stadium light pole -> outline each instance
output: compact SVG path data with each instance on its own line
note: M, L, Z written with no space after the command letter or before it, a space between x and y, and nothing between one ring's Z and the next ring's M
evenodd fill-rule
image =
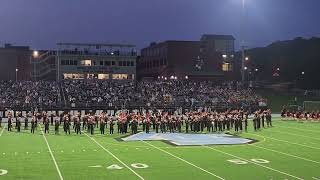
M39 55L39 52L35 50L35 52L34 50L31 57L30 58L30 62L32 58L33 59L34 69L34 78L36 82L37 78L36 75L37 77L36 72L36 64L34 60L35 57L36 59Z
M241 71L242 81L244 84L245 78L245 52L244 47L245 49L244 44L245 46L244 39L244 30L245 26L244 22L245 20L244 21L245 15L245 0L242 0L242 20L241 29L242 33L240 34L242 34L241 47L242 56L241 57Z
M16 76L15 77L17 83L18 80L18 68L15 69L15 74Z

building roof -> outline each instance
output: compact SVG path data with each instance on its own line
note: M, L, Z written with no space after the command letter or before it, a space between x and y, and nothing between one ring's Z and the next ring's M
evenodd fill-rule
M29 50L29 46L14 46L10 44L5 44L5 46L4 47L0 47L0 49L6 50L7 49L14 49L17 50L15 49L22 50Z
M57 46L83 46L94 47L98 46L103 47L120 47L133 48L137 46L130 44L112 44L96 43L57 43Z
M205 39L209 39L222 40L235 40L235 38L231 35L224 35L208 34L204 34L203 36L202 34L201 40Z

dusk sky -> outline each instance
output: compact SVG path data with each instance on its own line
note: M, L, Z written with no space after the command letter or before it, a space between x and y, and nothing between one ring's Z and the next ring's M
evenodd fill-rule
M29 45L35 49L53 49L57 42L73 42L128 43L137 45L138 49L146 46L153 41L176 40L199 40L201 35L205 33L214 34L232 34L237 40L237 49L239 44L239 40L243 37L250 48L267 45L274 41L290 39L300 36L308 38L314 36L320 37L320 0L246 0L245 35L241 37L242 7L242 0L0 0L0 44L9 43L16 45Z

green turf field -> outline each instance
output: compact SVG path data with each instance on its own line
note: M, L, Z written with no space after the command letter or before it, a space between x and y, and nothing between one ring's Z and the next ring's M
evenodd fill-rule
M190 180L213 179L274 180L297 179L315 180L320 179L320 123L303 123L278 121L274 120L274 127L257 132L253 131L250 123L249 133L242 133L241 136L258 140L257 144L220 146L185 146L179 147L169 145L163 142L155 141L141 142L120 142L114 139L121 136L107 134L103 136L97 134L93 136L82 134L81 136L73 134L69 135L54 135L52 130L49 135L43 135L39 127L35 135L25 131L21 133L9 132L5 129L0 129L0 180L4 179L13 180L19 179L28 180L97 180L101 179L108 180L128 180L135 179L158 180Z

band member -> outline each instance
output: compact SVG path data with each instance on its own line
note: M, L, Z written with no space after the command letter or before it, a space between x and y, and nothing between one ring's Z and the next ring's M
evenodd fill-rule
M243 125L246 132L247 132L248 122L248 113L246 110L244 113Z
M53 126L54 120L54 116L55 118L54 114L51 114L50 118L51 124L51 126Z
M271 109L267 110L266 119L267 125L268 127L272 127L272 123L271 118L272 120L271 114L271 110L269 110Z
M87 114L81 119L83 119L82 130L86 129L87 127L88 119L88 115Z
M49 133L49 120L45 115L44 117L44 121L45 133Z
M8 125L7 129L8 131L12 131L12 117L10 113L8 116Z
M94 135L95 121L95 117L94 116L90 116L89 118L88 125L88 129L91 135Z
M181 119L177 119L176 124L177 129L180 134L181 132L182 120L182 116Z
M17 132L20 132L21 126L21 119L22 118L18 117L16 119L16 124Z
M190 124L189 119L186 119L185 122L185 130L187 134L189 131L189 122Z
M266 111L263 111L261 114L261 119L262 127L265 128L265 121Z
M166 133L167 129L166 125L167 127L166 123L166 120L162 119L160 123L160 127L161 133Z
M31 125L31 133L33 133L34 135L34 131L36 127L36 117L34 116L32 116Z
M137 132L138 124L138 120L137 122L136 118L135 116L131 123L131 126L132 134L136 134Z
M259 110L257 113L257 120L256 121L257 125L257 129L259 129L260 131L261 125L261 115Z
M100 121L100 132L101 134L105 134L105 118L101 118Z
M28 128L28 122L29 124L28 120L29 122L28 115L25 115L24 122L24 129L27 130Z
M66 134L70 134L70 123L69 116L65 116L64 121L64 131Z
M121 133L122 133L121 130L121 123L119 119L117 122L117 130L118 134Z
M81 134L81 122L79 117L77 116L75 119L75 123L74 121L75 125L75 130L76 134Z
M146 133L150 133L150 125L151 127L150 119L147 119L146 122Z
M257 126L258 115L259 114L255 113L253 119L253 126L255 131L258 129Z
M110 120L109 124L110 122L109 128L110 126L110 134L113 134L114 132L114 124L113 120Z
M59 116L56 116L55 119L55 134L59 134L59 130L60 122Z
M41 118L42 118L40 113L38 113L40 112L36 113L36 116L35 127L37 130L38 124L40 122Z
M155 123L155 127L156 133L159 133L160 120L159 122L158 118L156 118Z

